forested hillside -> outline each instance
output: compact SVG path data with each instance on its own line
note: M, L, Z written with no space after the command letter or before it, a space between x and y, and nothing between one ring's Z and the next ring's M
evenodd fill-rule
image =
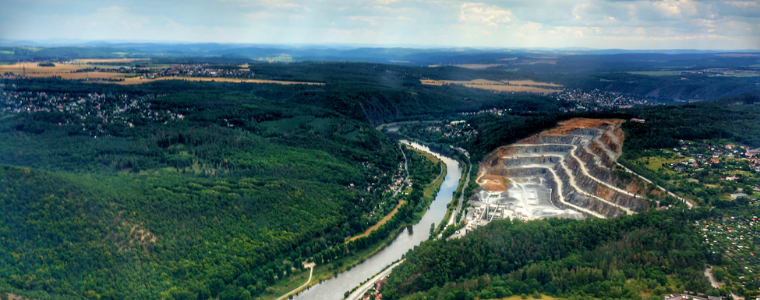
M684 138L718 135L756 145L758 112L754 93L711 103L591 113L560 114L558 109L569 104L542 95L501 93L450 85L440 87L420 85L419 78L436 76L464 80L502 76L503 70L471 71L453 67L415 68L365 63L303 63L287 65L251 65L261 78L319 81L326 85L289 85L172 81L126 86L48 79L3 80L0 131L0 201L0 288L40 299L208 299L249 299L264 295L273 296L271 287L300 271L302 261L311 259L324 264L372 247L426 209L420 190L440 169L409 153L414 192L390 198L405 174L400 166L403 157L396 144L373 127L391 121L459 118L466 112L497 107L509 112L503 116L479 115L469 121L481 134L463 144L477 161L482 154L573 117L646 118L646 124L626 122L625 155L635 155L637 149L663 146ZM677 215L653 214L610 221L553 221L522 224L499 223L461 241L425 245L411 254L409 263L420 267L405 267L391 282L389 297L394 300L421 290L443 297L460 292L447 282L489 276L476 292L548 293L570 296L568 289L599 297L625 297L678 284L705 291L693 267L704 261L704 253L692 242L692 232L678 226L685 218ZM362 233L405 199L395 217L371 235L345 244L345 239ZM583 273L598 279L601 287L567 274ZM645 254L637 256L629 251L614 251L623 242ZM636 265L646 262L666 264L659 269ZM429 259L413 260L418 250L430 254ZM512 244L513 251L493 244L492 240ZM634 283L620 281L636 277ZM597 257L610 258L602 264Z
M670 148L678 145L678 140L728 139L755 147L760 147L760 98L760 92L751 92L707 102L676 106L665 106L630 110L625 113L637 118L646 119L646 123L626 122L623 127L627 134L624 156L638 156L637 150L648 148Z
M552 219L528 222L504 220L496 221L457 240L439 240L426 242L406 255L406 262L393 271L383 291L383 299L473 299L477 295L481 300L512 295L541 293L571 299L603 298L638 299L642 296L657 296L666 292L691 291L715 293L702 273L709 254L701 244L697 232L686 226L691 220L708 216L708 210L678 212L650 212L613 219L589 219L582 221L566 219Z
M129 88L41 79L5 89L4 115L0 119L0 162L2 166L0 197L4 213L0 217L0 288L39 299L62 298L120 299L199 298L247 299L269 292L266 288L300 270L302 261L320 256L326 262L336 255L349 255L387 237L391 228L344 246L344 239L363 232L404 199L412 207L402 206L396 226L410 218L420 199L392 198L391 185L402 176L402 156L397 145L368 124L318 106L271 100L249 91L234 91L232 84L221 89L212 84L178 83ZM410 171L427 173L413 175L413 183L426 185L441 169L410 154Z

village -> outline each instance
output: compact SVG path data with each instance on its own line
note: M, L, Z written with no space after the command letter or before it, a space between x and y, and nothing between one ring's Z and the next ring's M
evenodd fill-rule
M371 175L372 180L368 180L366 186L359 186L352 183L347 188L360 190L364 193L371 194L378 191L382 196L382 200L369 212L361 219L370 224L374 224L378 222L390 213L395 208L399 201L398 194L412 187L412 180L407 175L403 162L399 163L396 169L392 174L382 171L371 163L366 161L360 163L359 169L366 174L368 179ZM365 202L365 198L360 198L361 202Z
M134 66L115 66L111 68L95 66L88 68L79 69L72 71L78 73L96 72L119 73L131 74L133 73L146 79L154 79L162 77L170 77L174 76L185 77L213 77L236 78L254 78L255 73L246 68L247 66L198 64L185 64L173 65L166 67L156 67L144 66L138 64Z
M760 198L760 159L758 155L759 149L752 149L747 146L721 141L709 141L697 142L680 140L680 147L675 147L671 149L658 149L646 150L643 157L637 161L644 164L650 169L657 172L659 177L678 187L676 191L685 194L689 197L694 197L704 199L719 199L725 201L730 201L745 198L751 200Z
M400 130L400 132L425 141L450 144L457 144L475 139L479 132L464 120L457 120L459 121L443 122L436 124L425 124L404 126ZM467 151L460 148L460 151Z
M27 79L51 72L57 72L57 77L72 78L73 74L82 74L75 78L87 81L123 81L127 78L138 77L145 79L154 79L166 77L191 77L214 78L234 78L253 79L257 73L250 70L247 65L219 64L152 64L139 61L131 62L108 62L86 63L78 61L59 61L54 62L43 62L35 65L42 68L18 68L13 71L7 71L2 74L2 79ZM99 73L108 73L114 76L105 76ZM49 71L43 67L51 67ZM58 69L66 70L62 72Z
M704 239L703 243L707 246L711 259L709 260L712 265L707 272L723 287L735 290L743 289L755 291L760 287L760 254L757 247L760 242L760 221L757 217L757 209L751 209L741 215L731 216L708 220L696 221L693 225L700 233Z
M754 70L732 69L727 69L711 68L707 69L684 71L680 71L680 75L691 75L714 76L760 76L760 71Z
M144 122L151 122L166 123L174 121L180 121L186 118L182 114L164 109L153 109L149 100L165 95L149 95L138 97L127 95L88 93L76 94L15 91L15 85L0 84L0 113L13 114L37 112L57 112L71 114L77 118L63 118L57 125L61 126L68 125L82 126L82 130L92 130L91 134L96 136L104 131L100 125L105 124L129 127L134 127ZM98 123L98 129L89 128L88 124Z
M619 109L630 108L636 106L651 106L656 105L655 103L629 95L619 93L603 91L596 89L590 91L579 89L567 89L553 95L559 101L568 101L573 103L574 107L568 108L561 108L562 112L575 111L593 111L611 109Z

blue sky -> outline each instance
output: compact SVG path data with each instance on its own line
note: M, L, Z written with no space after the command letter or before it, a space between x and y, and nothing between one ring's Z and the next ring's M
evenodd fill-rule
M0 12L0 38L34 40L48 39L129 40L176 42L265 43L343 43L389 45L414 45L472 47L572 47L642 49L760 49L760 0L744 1L659 0L655 1L601 0L458 1L440 0L403 1L399 0L347 0L325 1L269 0L148 1L144 0L100 1L4 0Z

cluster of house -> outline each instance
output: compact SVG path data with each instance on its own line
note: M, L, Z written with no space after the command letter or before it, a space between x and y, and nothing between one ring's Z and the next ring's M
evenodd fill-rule
M94 66L90 68L79 69L71 72L96 72L119 73L137 73L142 74L141 78L149 79L153 79L161 77L171 77L175 76L188 77L215 77L238 78L254 78L255 72L245 68L240 68L233 66L222 68L217 65L203 64L191 64L187 65L174 65L170 67L161 68L149 67L140 67L122 66L111 68L106 68Z
M479 110L481 111L471 112L462 112L459 114L464 115L472 115L487 114L491 114L501 116L506 113L510 113L511 109L501 109L491 108L493 109Z
M469 158L470 156L469 152L465 149L461 147L454 147L453 145L449 145L449 147L454 149L465 155L465 156ZM475 134L477 134L477 131L475 131Z
M702 293L698 293L698 295L694 295L692 294L688 291L684 291L684 293L682 294L671 294L663 296L663 300L683 300L687 299L702 300L723 300L723 297L711 296L706 296Z
M373 178L377 182L369 182L366 188L366 192L370 192L378 187L382 189L383 193L389 193L393 191L394 195L400 192L403 188L407 187L411 187L412 183L410 178L405 178L405 171L403 162L399 163L397 170L390 178L390 184L384 188L380 186L382 182L383 177L387 177L389 175L385 173L380 174L380 169L376 168L372 163L366 162L360 162L361 166L370 171L374 168L374 172L377 174ZM354 188L353 182L349 187Z
M16 74L12 72L6 72L2 74L2 79L30 79L31 77L20 74Z
M436 133L440 132L443 137L456 138L463 138L468 141L475 138L479 132L464 121L454 121L442 126L429 126L425 128L425 131Z
M0 112L16 114L26 112L50 112L55 111L73 114L82 122L69 119L57 125L81 125L86 130L84 120L94 118L100 123L120 124L133 128L136 119L153 122L166 122L184 120L184 115L164 109L153 109L148 99L162 96L160 95L150 95L138 97L124 94L110 94L86 93L78 94L35 92L5 90L0 95ZM102 128L97 130L102 132Z
M573 102L575 106L569 109L561 108L565 111L583 111L616 108L630 108L636 106L651 106L655 104L645 100L629 95L619 93L603 91L596 89L591 91L580 89L567 89L553 95L557 100Z
M756 274L760 273L758 266L760 259L760 254L755 247L760 239L760 219L755 216L739 217L721 218L710 220L695 221L695 226L702 231L704 242L712 253L718 253L723 252L723 258L734 260L736 269L729 272L730 276L723 280L724 282L728 280L736 280L741 283L753 282L757 279ZM750 277L756 277L753 281Z
M194 65L178 65L167 68L155 69L137 68L136 73L144 73L143 78L150 79L161 77L170 77L174 76L189 77L216 77L239 78L254 78L255 72L245 68L219 68L212 65L204 64L198 64Z
M760 71L752 70L727 69L726 69L704 69L700 70L681 71L680 75L693 75L714 76L719 76L748 75L760 75Z
M685 166L698 167L701 165L708 165L720 163L720 157L731 158L744 159L749 162L749 167L760 173L760 156L759 158L760 149L752 149L747 146L739 146L732 144L727 144L722 147L703 143L698 144L698 147L709 148L706 154L692 152L694 147L686 144L681 140L681 147L671 149L678 154L682 154L686 156L696 156L697 158L669 164L678 172L684 171L684 167L675 165L680 164ZM726 177L721 180L736 180L736 177Z
M388 277L386 276L375 283L372 289L364 294L361 298L363 300L382 300L382 295L380 291L382 287L385 283Z

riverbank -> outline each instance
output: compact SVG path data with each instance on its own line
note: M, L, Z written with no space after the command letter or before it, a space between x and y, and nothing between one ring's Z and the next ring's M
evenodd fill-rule
M419 223L425 213L428 209L444 180L448 171L446 164L441 164L441 170L438 176L430 183L426 185L423 191L423 201L426 201L426 209L419 213L414 213L414 217L412 222L403 222L385 238L374 245L362 250L352 252L346 256L331 261L327 263L319 264L310 270L301 271L291 276L288 280L280 281L274 285L268 288L271 293L262 294L259 298L262 300L273 300L296 289L297 291L291 294L296 296L306 290L326 280L336 277L358 265L387 247L404 229ZM404 205L408 205L403 199L391 213L365 232L360 235L352 237L346 241L347 243L353 241L363 238L369 237L371 233L375 231L393 219L400 208ZM423 151L420 153L435 163L441 162L439 158ZM308 277L310 271L312 278L308 284L303 285Z
M371 278L379 272L401 259L403 254L428 239L430 224L441 220L446 210L447 199L456 188L461 175L460 167L457 162L450 158L434 152L423 145L402 140L402 143L428 153L441 160L446 166L446 174L439 188L437 183L431 186L441 190L436 194L435 189L432 194L436 196L420 219L417 215L411 216L414 221L415 225L403 227L399 230L395 230L404 223L400 219L394 218L382 228L365 239L360 239L354 242L358 246L365 247L369 246L377 250L371 255L361 255L365 252L347 255L351 257L363 257L363 261L344 270L336 276L317 284L311 286L292 298L296 300L335 300L345 297L345 293L365 283L367 278ZM394 224L390 236L383 239L384 246L378 247L373 245L363 245L362 241L369 242L376 238L381 237L380 232L387 232L391 229L390 224ZM409 204L405 205L396 216L400 217ZM344 268L336 268L335 273ZM405 217L410 217L407 211Z
M436 228L435 233L436 235L441 233L449 223L453 213L456 212L459 205L459 197L465 188L465 184L467 181L467 176L464 175L469 173L471 166L470 164L465 164L462 160L457 159L457 161L463 168L461 177L457 188L452 195L452 199L447 206L447 210L446 214Z

